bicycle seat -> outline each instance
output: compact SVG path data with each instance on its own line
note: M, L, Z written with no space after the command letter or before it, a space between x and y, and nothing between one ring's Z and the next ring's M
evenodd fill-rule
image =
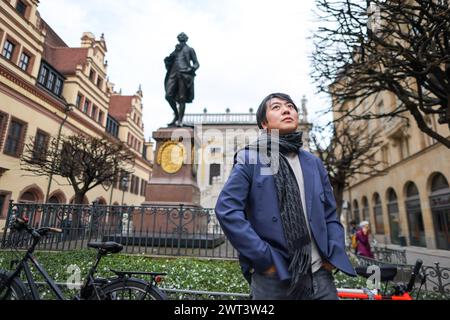
M95 249L102 250L108 253L118 253L122 251L123 250L123 246L121 244L114 242L99 242L101 243L96 242L92 242L88 244L88 247L91 248Z
M380 281L383 282L392 281L395 277L397 274L397 269L395 266L387 265L382 265L384 266L379 266L380 270ZM375 274L374 269L371 270L371 272L367 272L369 267L365 266L359 266L355 268L355 270L358 275L367 279Z

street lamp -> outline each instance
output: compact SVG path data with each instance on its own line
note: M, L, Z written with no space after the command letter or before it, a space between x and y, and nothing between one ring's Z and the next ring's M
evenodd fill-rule
M59 129L56 144L56 150L60 149L59 148L60 139L62 131L62 129L64 125L67 120L69 113L70 112L76 107L74 104L66 103L64 111L65 117L61 123ZM45 201L45 203L48 203L51 186L53 178L53 174L55 163L56 162L52 161L52 169L49 176L49 180L47 190Z
M127 175L126 175L122 177L121 183L123 192L122 197L122 207L124 204L124 200L125 192L128 188L129 179Z

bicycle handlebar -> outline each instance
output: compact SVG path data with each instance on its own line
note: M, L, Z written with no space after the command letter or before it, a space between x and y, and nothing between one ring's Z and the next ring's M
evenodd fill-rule
M418 275L423 264L423 261L420 259L419 258L416 262L416 263L412 272L410 280L407 286L407 292L411 292L414 287L414 286L417 274Z
M30 234L35 238L39 238L39 237L47 235L49 233L60 233L64 232L61 229L55 228L46 227L38 229L31 228L28 224L28 218L26 217L22 218L18 217L13 217L11 221L11 227L9 227L13 230L20 231L24 230Z

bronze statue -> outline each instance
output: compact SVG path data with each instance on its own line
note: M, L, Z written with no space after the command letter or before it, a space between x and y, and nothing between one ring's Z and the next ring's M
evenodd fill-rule
M194 99L194 79L196 75L196 70L200 67L194 49L187 45L188 37L185 33L180 33L178 36L179 44L177 44L175 50L164 60L167 71L165 82L166 99L169 103L174 112L175 116L172 122L167 126L183 126L183 120L185 112L186 103L191 103ZM178 102L179 109L176 107Z

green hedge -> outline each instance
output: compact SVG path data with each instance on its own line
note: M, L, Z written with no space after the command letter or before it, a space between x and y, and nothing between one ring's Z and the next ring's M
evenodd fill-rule
M113 276L109 269L140 271L164 272L168 274L161 285L165 288L191 290L249 294L249 287L242 275L237 261L188 258L158 258L141 255L129 255L119 254L105 257L100 264L98 275L104 277ZM66 283L70 275L67 271L70 265L76 265L80 268L83 279L94 262L96 252L92 250L79 250L75 251L50 253L42 252L36 253L36 257L46 269L51 277L58 282ZM361 288L366 286L366 279L349 277L339 272L335 277L337 288ZM21 257L24 253L14 254L9 251L0 251L0 268L9 269L11 259ZM446 298L434 293L427 293L423 298L430 299L439 299ZM51 298L47 290L44 297ZM184 298L181 294L176 298Z

